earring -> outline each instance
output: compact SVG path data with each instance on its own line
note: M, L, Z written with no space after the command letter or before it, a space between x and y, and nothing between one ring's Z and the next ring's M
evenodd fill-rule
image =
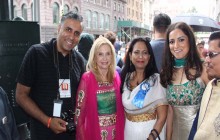
M97 70L97 65L98 64L94 63L94 69Z
M111 65L110 63L109 68L112 68L112 64Z

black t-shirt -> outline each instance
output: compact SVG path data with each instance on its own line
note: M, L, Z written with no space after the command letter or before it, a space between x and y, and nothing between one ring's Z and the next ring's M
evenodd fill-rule
M62 112L69 110L74 110L75 108L76 93L80 80L81 76L85 71L85 62L83 56L73 49L72 51L71 60L69 60L69 55L65 56L65 57L60 53L56 51L56 39L50 40L52 41L41 44L34 45L30 47L25 56L23 61L17 78L17 82L29 87L31 87L30 96L44 113L49 116L53 116L53 103L54 99L56 99L58 91L59 86L58 75L58 68L59 66L60 79L66 79L70 77L71 85L71 98L62 98L63 102L62 108ZM31 121L31 134L32 140L57 139L55 138L61 137L58 139L65 139L69 136L65 137L56 135L49 129L38 121L32 118ZM71 61L71 63L68 62Z

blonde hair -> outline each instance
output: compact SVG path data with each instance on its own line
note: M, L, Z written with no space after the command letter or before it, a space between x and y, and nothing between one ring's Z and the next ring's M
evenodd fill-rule
M99 36L99 38L97 38L94 42L90 51L88 62L86 68L88 72L89 70L93 72L97 80L97 81L101 81L101 75L97 68L96 67L96 60L95 58L97 53L99 49L102 45L108 45L110 47L112 56L112 60L107 74L107 78L108 82L113 82L114 74L115 76L116 64L116 56L114 47L110 41L106 38L102 36Z

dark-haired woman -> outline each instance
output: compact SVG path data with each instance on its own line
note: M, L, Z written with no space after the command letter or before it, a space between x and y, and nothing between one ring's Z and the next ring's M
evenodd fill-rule
M167 120L167 140L187 140L189 135L190 130L194 119L198 110L201 100L205 85L208 81L207 75L203 68L202 63L197 52L195 38L192 30L186 23L182 22L171 24L167 31L163 62L162 65L162 71L160 76L162 85L167 88L166 95L169 106Z
M165 140L165 132L163 128L166 120L168 104L166 98L165 90L160 83L160 79L156 65L155 60L151 46L148 40L141 38L136 38L132 40L126 56L126 61L123 69L121 73L122 85L121 84L122 96L122 100L125 111L126 119L125 126L125 130L124 134L125 140L147 140L145 139L153 140L161 138L161 140Z

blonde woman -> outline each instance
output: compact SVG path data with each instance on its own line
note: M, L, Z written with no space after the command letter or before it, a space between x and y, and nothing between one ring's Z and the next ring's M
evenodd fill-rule
M77 97L76 112L76 116L75 120L77 125L77 129L76 131L78 140L86 140L90 139L101 140L101 139L110 140L114 139L119 140L123 140L124 121L124 117L121 97L120 90L120 80L119 76L115 70L116 64L114 47L109 40L101 36L97 39L96 39L91 49L88 61L87 68L87 72L83 74L80 83L78 90Z

